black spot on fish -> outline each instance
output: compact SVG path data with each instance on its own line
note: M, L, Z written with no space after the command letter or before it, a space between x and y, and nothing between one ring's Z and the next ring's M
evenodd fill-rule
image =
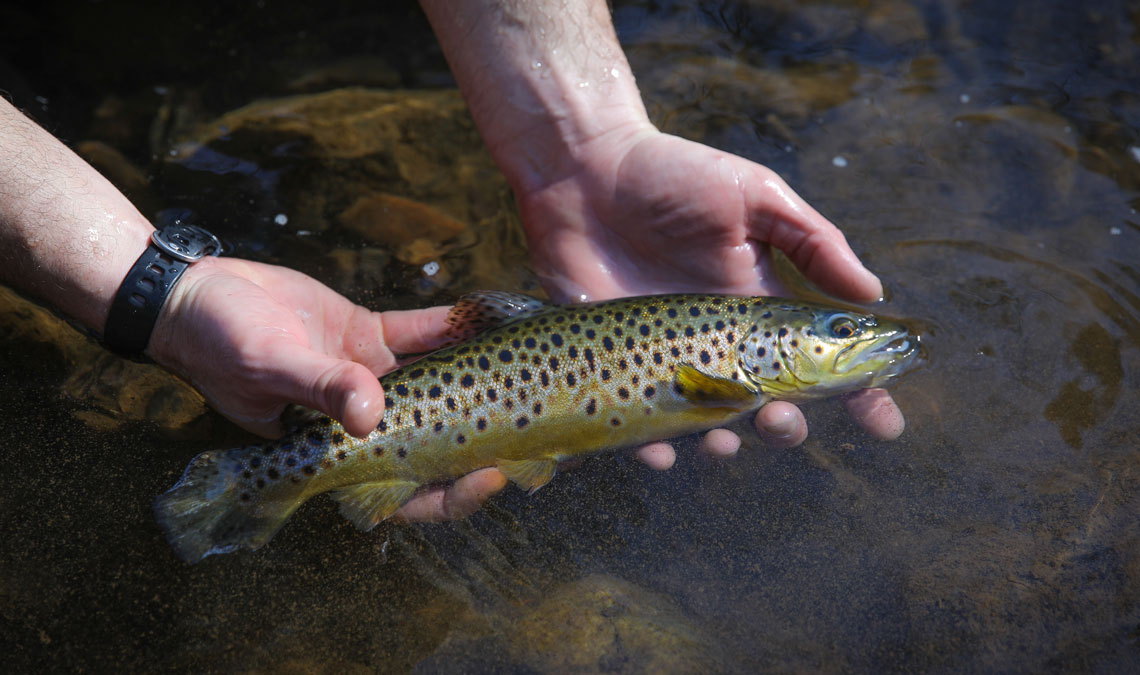
M505 350L500 351L498 356L499 360L505 363L509 363L513 361L513 353L509 350L503 349Z
M570 359L578 359L578 350L576 346L572 345L568 349L568 355Z
M462 434L458 434L456 437L456 442L459 444L463 444L467 441L466 440L465 436Z
M460 381L461 386L465 388L471 388L474 384L474 377L470 374L465 374Z
M726 325L723 321L719 320L715 322L715 329L719 331L721 331L725 329Z
M545 387L549 386L549 374L544 370L540 372L540 381L541 385L545 388Z
M240 500L244 502L246 502L250 501L252 497L251 497L250 493L246 492L244 492L240 494Z
M782 364L778 361L774 361L772 364L773 369L776 370L780 370Z
M770 338L772 337L772 333L770 330L764 332L764 337L766 338Z
M654 364L659 365L663 364L663 355L659 352L654 352L652 356Z
M373 452L376 457L382 457L384 453L384 447L378 445L373 448Z
M762 346L761 346L757 348L757 356L763 358L766 354L766 348Z
M537 345L535 338L531 337L527 337L524 341L525 346L529 349L534 349Z
M311 476L315 474L316 470L314 466L310 465L302 466L302 472L306 475Z
M436 422L433 427L434 432L438 433L442 431L444 427L444 426L443 422Z
M592 329L586 329L585 334L586 338L591 340L595 339L596 335L596 332Z
M643 364L643 360L640 354L635 354L633 358L635 365L640 366L644 365Z
M433 399L439 398L442 393L441 387L437 385L433 385L428 391L428 396Z
M343 432L335 432L331 438L333 444L338 445L342 444L345 439Z
M552 371L557 371L559 366L559 360L555 357L549 357L549 366Z
M336 453L336 458L341 461L345 460L347 457L347 453L345 450L341 450Z
M778 332L778 336L782 338L783 337L785 337L788 333L787 329L783 327L781 327Z
M454 398L450 396L446 398L446 405L448 410L453 411L457 410L457 403Z
M641 324L639 327L639 331L641 335L647 337L650 333L650 327L646 324Z
M572 386L576 385L576 378L573 372L567 372L566 379L567 385Z
M492 388L488 388L486 391L487 400L494 402L498 399L498 395L496 390Z
M295 467L298 462L297 458L293 456L288 456L285 461L285 464L290 467Z
M412 392L415 399L422 399L424 395L422 390L418 388L413 388Z
M763 319L770 319L773 315L771 311L766 311L761 315Z
M478 418L476 426L478 431L482 431L486 430L487 426L487 422L485 418Z
M569 328L570 332L574 334L579 334L581 330L581 326L576 323L570 325Z
M631 337L627 337L625 342L625 346L627 350L633 350L635 347L635 340Z
M524 368L520 370L519 375L523 382L529 382L532 378L532 374L530 370Z
M503 381L503 387L510 390L513 386L513 379L511 376L507 376Z
M513 349L518 349L521 347L521 343L518 339L514 339L511 344Z
M529 423L529 419L525 416L520 416L516 421L516 425L519 429L526 427Z
M397 451L397 453L398 457L402 459L406 457L407 453L407 452L406 448L402 447L400 447Z
M611 352L614 350L615 345L610 337L607 336L602 339L602 344L606 351Z
M424 375L424 370L421 368L416 368L410 372L409 377L412 379L418 379Z
M694 337L695 331L692 326L685 326L684 333L686 337Z
M695 305L689 308L689 312L691 316L696 317L700 316L701 312L700 308Z
M417 409L413 413L413 417L416 428L422 427L422 415L421 410Z
M672 347L670 351L672 356L675 358L679 357L681 353L680 349L678 347L674 346L675 347Z
M585 410L587 414L593 416L596 412L597 406L595 398L591 398L587 403Z
M819 354L823 354L823 350L822 346L817 345L814 349L815 353Z
M613 329L613 334L617 337L621 337L624 335L624 331L619 327L617 327Z
M258 478L255 483L257 488L259 489L263 489L266 485L266 481L262 478Z
M550 338L552 344L557 347L561 347L563 343L563 339L561 335L557 333L553 333Z
M710 363L711 359L709 352L705 350L701 350L699 356L702 363L706 365Z
M610 421L611 425L616 427L621 425L621 421L618 417L613 417Z
M543 407L541 402L535 402L532 408L534 415L540 415L542 411Z
M595 315L591 318L595 324L602 324L604 320L603 316L599 314L600 315Z
M654 386L650 385L645 387L644 392L644 398L648 399L652 398L655 394L656 390Z
M446 385L451 383L453 381L453 377L452 373L448 372L444 372L441 378L442 382Z
M308 441L313 444L320 444L324 442L325 438L323 434L319 432L313 431L308 434L307 437Z
M601 371L601 379L604 381L608 381L611 377L611 370L604 368Z
M274 468L269 468L266 473L267 477L272 480L276 480L280 478L280 474L278 470Z
M628 400L630 395L628 390L624 387L620 387L618 390L618 396L624 400Z
M490 370L491 365L489 361L486 356L480 356L477 361L478 365L481 370L486 371Z
M253 456L250 460L249 465L252 469L256 469L260 467L261 463L261 457Z
M669 318L675 318L677 317L677 313L676 309L672 308L668 308L666 312Z

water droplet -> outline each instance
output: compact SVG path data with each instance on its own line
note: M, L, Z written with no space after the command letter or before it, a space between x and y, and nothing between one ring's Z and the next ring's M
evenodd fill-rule
M842 156L836 156L832 159L832 163L835 167L842 168L847 167L848 163L847 159Z
M1122 234L1122 232L1121 228L1114 226L1109 229L1110 236L1111 235L1118 235Z
M439 272L440 267L439 262L433 261L424 265L422 269L425 275L432 276Z
M964 104L969 103L971 99L970 95L968 94L961 94L959 97L959 101Z
M288 216L284 213L279 213L274 217L274 221L276 225L282 226L286 225L288 221Z
M610 69L610 74L614 79L618 78L620 74L618 69L615 67Z
M532 64L532 69L538 70L539 69L543 67L543 63L539 60L535 60Z
M1128 149L1134 159L1138 162L1140 162L1140 147L1133 146Z

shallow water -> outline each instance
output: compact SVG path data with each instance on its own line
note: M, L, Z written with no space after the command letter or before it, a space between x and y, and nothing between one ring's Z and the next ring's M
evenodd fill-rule
M1140 182L1140 11L1128 3L616 2L616 22L654 119L662 128L767 163L837 224L889 290L888 314L910 317L927 332L932 360L892 390L909 423L900 441L876 442L859 432L832 401L806 407L812 435L801 449L771 452L749 437L738 459L716 463L683 451L676 469L658 474L621 455L596 458L529 497L511 488L466 522L356 531L322 498L304 507L265 549L184 566L174 558L154 523L149 505L197 451L243 442L246 437L161 373L118 361L13 295L0 293L0 443L7 460L0 476L0 635L14 669L257 670L331 671L580 670L1116 670L1140 658ZM447 71L414 5L287 8L199 4L177 16L125 5L7 12L14 37L0 52L1 85L67 141L99 140L125 157L104 160L148 214L175 207L194 210L244 255L297 267L376 308L422 306L477 287L533 289L510 199L449 94L401 97L419 114L391 113L409 125L426 118L447 142L381 145L375 173L336 173L283 138L267 147L230 116L216 135L211 120L255 100L357 85L391 89L445 88ZM432 206L432 222L467 224L455 236L418 243L400 234L354 231L337 218L355 197L356 181ZM129 165L140 166L144 180L130 183Z

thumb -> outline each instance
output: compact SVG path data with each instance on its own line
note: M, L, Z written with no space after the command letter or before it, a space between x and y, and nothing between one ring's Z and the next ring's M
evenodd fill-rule
M874 302L882 297L883 290L880 280L862 265L839 229L804 201L779 177L769 172L762 180L763 189L752 192L749 206L754 234L759 240L767 242L784 252L803 274L825 291L840 298L862 302Z
M382 417L384 406L384 395L378 380L364 365L352 361L337 359L303 347L271 362L281 364L284 369L279 372L281 387L278 394L287 401L318 410L339 421L348 433L357 437L365 437L374 430Z

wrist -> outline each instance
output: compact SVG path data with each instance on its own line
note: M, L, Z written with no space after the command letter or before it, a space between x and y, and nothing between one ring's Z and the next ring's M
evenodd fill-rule
M510 2L503 0L472 0L460 4L437 0L422 0L472 115L494 159L518 195L534 192L588 169L599 148L652 129L628 62L619 46L605 0L583 0L574 3Z

